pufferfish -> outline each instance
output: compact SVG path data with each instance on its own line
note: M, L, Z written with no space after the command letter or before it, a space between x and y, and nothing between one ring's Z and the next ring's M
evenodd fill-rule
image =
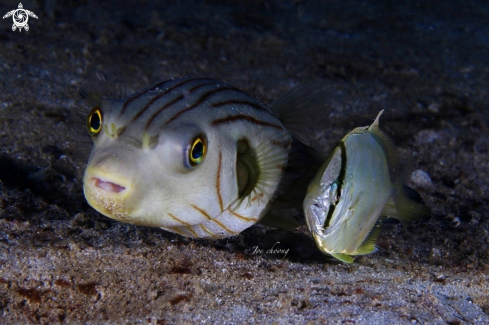
M292 91L268 107L262 103L230 85L213 79L201 79L181 78L157 83L122 98L105 99L100 97L86 98L92 108L85 123L94 143L83 178L83 186L85 197L91 206L107 217L137 225L154 226L190 238L222 238L236 235L259 221L268 213L271 222L288 209L301 208L308 182L320 166L318 156L293 136L296 121L291 111L298 98L318 91L302 87ZM311 102L304 110L319 103ZM285 219L277 222L285 224Z
M405 185L409 167L394 181L392 175L397 160L393 145L386 135L379 128L379 121L383 109L370 126L356 128L345 136L324 163L310 184L304 202L304 210L308 226L319 249L344 262L351 263L354 259L349 255L363 255L373 253L376 249L375 244L380 232L383 217L394 217L403 222L417 219L428 220L430 212L416 192Z

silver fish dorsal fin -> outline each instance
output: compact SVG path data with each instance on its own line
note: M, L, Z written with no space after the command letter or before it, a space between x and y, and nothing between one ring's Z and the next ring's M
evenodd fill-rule
M398 158L397 151L391 139L379 128L380 116L383 114L384 110L381 110L372 124L368 127L368 131L372 133L375 137L381 146L385 154L389 168L390 173L391 177L394 170L398 164Z

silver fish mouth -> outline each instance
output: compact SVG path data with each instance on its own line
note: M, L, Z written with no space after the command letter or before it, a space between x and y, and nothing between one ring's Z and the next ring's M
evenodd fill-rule
M119 193L125 190L126 188L123 186L110 182L106 181L102 181L101 179L93 177L92 180L93 184L97 187L108 192Z

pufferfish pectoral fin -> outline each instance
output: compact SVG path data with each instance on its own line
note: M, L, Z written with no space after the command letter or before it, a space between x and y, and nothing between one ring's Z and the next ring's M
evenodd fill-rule
M230 206L232 210L239 209L242 204L250 205L257 201L263 204L267 204L272 200L283 190L281 187L284 176L284 171L287 165L288 155L288 151L291 144L291 140L287 133L283 132L273 139L267 139L263 141L256 146L252 146L247 139L238 140L237 147L236 172L237 177L238 195L237 201Z

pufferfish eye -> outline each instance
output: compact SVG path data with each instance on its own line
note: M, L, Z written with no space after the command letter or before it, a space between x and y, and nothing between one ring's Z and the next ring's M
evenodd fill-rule
M188 153L188 160L190 164L190 166L194 167L201 163L203 160L206 154L207 148L207 144L204 136L202 135L198 135L191 143L190 149Z
M94 136L98 135L102 128L102 113L101 109L97 106L95 106L91 111L88 116L87 121L87 128L89 132L92 136Z

